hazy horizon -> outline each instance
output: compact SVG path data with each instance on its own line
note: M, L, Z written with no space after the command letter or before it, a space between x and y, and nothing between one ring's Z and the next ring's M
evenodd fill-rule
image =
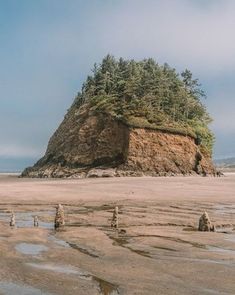
M166 62L180 72L188 67L200 82L207 95L205 103L214 121L210 126L216 137L213 157L217 159L235 157L235 118L234 113L235 101L234 97L235 87L233 79L235 68L234 50L235 46L234 24L235 2L231 0L218 1L184 0L167 1L155 0L124 0L116 1L96 0L90 1L72 0L68 1L46 0L36 1L22 0L0 1L0 39L1 43L0 54L1 63L0 76L0 171L18 171L36 162L45 152L49 139L60 123L95 62L99 63L104 56L109 53L115 56L138 60L151 57L161 64Z

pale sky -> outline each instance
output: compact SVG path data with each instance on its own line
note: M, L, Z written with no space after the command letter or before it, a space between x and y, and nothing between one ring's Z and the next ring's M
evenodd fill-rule
M214 158L235 156L235 51L235 1L229 0L91 0L0 0L0 170L20 170L26 165L32 164L44 154L49 138L58 126L95 62L100 62L103 57L109 53L117 57L140 59L151 57L160 63L166 62L179 71L189 68L200 81L207 94L206 106L214 121L211 127L217 138L214 150Z

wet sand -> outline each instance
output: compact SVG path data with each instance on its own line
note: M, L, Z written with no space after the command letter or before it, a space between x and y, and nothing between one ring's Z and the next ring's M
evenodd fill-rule
M0 176L0 294L56 294L60 295L81 294L167 294L235 294L235 213L235 174L230 174L225 177L217 178L206 177L142 178L122 178L63 180L18 179L16 176ZM216 233L203 233L197 231L198 219L205 209L218 229ZM56 203L62 203L65 209L66 225L63 230L55 232L53 226ZM110 229L112 213L115 206L119 206L119 216L120 232ZM9 227L10 213L13 209L16 214L17 226L13 229ZM33 215L39 216L39 228L33 228Z

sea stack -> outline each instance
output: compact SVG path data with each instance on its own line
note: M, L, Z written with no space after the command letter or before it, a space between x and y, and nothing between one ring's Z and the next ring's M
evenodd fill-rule
M58 204L57 208L56 206L56 212L55 221L54 225L56 229L64 226L65 224L64 213L64 209L62 205L61 204Z
M66 178L140 176L211 175L216 175L216 170L212 161L212 150L214 137L208 126L210 117L201 101L203 91L199 91L200 87L196 80L192 80L192 74L187 70L180 75L167 65L161 66L151 58L141 61L126 60L122 59L118 60L109 55L103 59L102 63L94 68L93 74L89 76L83 86L82 91L78 94L64 119L50 140L45 155L32 167L26 168L21 177L58 178Z
M215 227L214 226L211 222L209 216L207 212L204 212L200 218L199 221L199 225L198 230L201 231L206 231L208 232L213 231L213 232L215 231Z

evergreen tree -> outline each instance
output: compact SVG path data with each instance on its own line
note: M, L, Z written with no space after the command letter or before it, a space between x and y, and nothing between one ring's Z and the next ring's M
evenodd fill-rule
M203 145L211 152L214 137L208 127L211 119L202 102L205 94L200 85L198 79L194 79L192 73L187 69L179 75L176 71L167 64L160 65L150 58L138 62L133 60L125 60L121 57L118 61L112 55L107 55L100 65L94 65L93 74L88 77L82 88L82 93L76 98L79 106L84 103L88 103L94 111L108 113L118 118L129 125L159 129L177 133L190 135Z

